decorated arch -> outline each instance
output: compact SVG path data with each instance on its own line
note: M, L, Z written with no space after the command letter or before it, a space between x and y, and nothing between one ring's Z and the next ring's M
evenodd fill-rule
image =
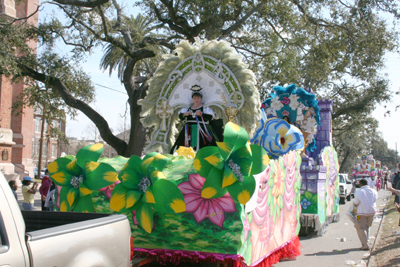
M181 41L174 54L165 56L165 60L159 65L153 77L149 82L149 89L147 97L140 101L142 108L142 122L145 127L154 127L151 136L151 143L146 148L146 152L153 151L167 152L172 146L178 131L177 127L179 122L178 113L181 108L190 106L191 100L191 87L196 84L202 88L204 106L212 108L217 118L222 118L225 124L228 120L224 110L228 107L236 107L238 111L236 122L240 125L250 134L254 133L256 122L260 117L260 104L258 91L255 86L256 82L254 74L246 65L230 44L224 41L203 41L197 40L195 46L186 41Z

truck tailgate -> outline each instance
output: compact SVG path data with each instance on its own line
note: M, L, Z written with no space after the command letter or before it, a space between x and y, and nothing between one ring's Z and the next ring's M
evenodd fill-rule
M31 263L35 266L41 267L68 266L129 266L130 262L130 235L131 235L129 223L125 215L110 215L112 216L58 226L26 233L28 250L30 251Z

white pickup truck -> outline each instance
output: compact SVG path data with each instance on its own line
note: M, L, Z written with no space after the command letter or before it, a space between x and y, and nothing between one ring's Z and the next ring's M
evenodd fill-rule
M347 201L350 201L352 196L354 198L355 188L353 188L353 184L351 180L348 179L348 174L343 174L339 173L339 185L340 195L340 199L339 203L341 204L345 204L347 199Z
M22 267L27 266L48 267L97 266L121 266L125 267L130 266L131 236L129 221L125 215L115 214L80 213L70 212L55 212L25 211L21 212L17 202L3 174L0 171L0 267Z

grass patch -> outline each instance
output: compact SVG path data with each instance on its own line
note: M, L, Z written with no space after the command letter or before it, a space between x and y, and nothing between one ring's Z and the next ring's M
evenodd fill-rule
M400 213L396 209L394 205L394 196L391 196L386 207L384 217L378 236L379 237L375 245L372 253L372 257L370 261L369 267L378 267L400 266L400 227L398 226L399 222Z

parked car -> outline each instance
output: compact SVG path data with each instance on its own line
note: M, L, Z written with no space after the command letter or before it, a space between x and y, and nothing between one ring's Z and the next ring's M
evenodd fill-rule
M43 267L66 266L111 266L126 267L130 266L131 239L131 232L129 222L126 216L121 214L111 214L64 212L20 211L18 204L3 174L0 171L0 266L39 266Z
M40 174L40 179L44 179L43 178L45 175L45 169L41 169ZM34 167L34 177L35 175L34 179L36 179L38 175L38 168L36 167Z
M347 199L347 201L350 201L353 194L354 197L353 184L350 180L349 181L348 174L339 174L339 185L340 195L340 199L339 203L341 204L345 204Z

